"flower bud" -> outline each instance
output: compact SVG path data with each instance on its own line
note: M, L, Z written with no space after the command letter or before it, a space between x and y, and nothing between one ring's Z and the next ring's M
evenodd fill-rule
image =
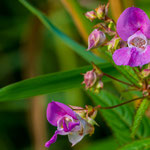
M145 69L141 72L142 74L142 75L144 78L149 76L150 74L150 69Z
M90 11L85 13L86 18L90 20L91 22L97 18L96 13L94 11Z
M95 9L98 19L105 19L105 5L101 5Z
M89 89L97 93L103 88L103 82L101 81L103 74L103 72L93 63L92 62L93 68L93 70L89 71L88 72L84 74L84 82L83 80L82 84L85 84L85 88L88 89Z
M100 106L93 107L89 105L86 105L85 108L75 106L69 105L69 107L71 107L74 111L75 112L82 118L88 122L89 124L93 126L94 125L95 125L99 126L94 119L95 119L97 115L97 111L99 107Z
M105 20L108 14L109 4L108 2L107 5L99 5L99 7L95 9L96 13L98 19L104 19Z
M116 50L119 45L120 39L119 37L115 36L115 37L110 40L112 41L110 41L105 45L108 45L108 51L113 52Z
M86 88L86 89L90 88L95 84L97 77L97 76L94 70L90 70L92 71L88 71L85 75L84 73L84 81L81 83L84 83Z
M96 29L89 35L88 40L88 49L86 50L92 50L90 49L96 48L103 44L105 42L106 38L105 34L101 31L100 31L97 29Z

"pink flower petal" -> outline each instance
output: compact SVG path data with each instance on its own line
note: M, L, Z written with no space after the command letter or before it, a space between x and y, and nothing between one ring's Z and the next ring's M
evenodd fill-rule
M145 12L142 10L138 8L134 7L130 7L123 11L123 12L120 16L117 22L117 32L119 35L123 40L127 41L128 37L134 34L136 31L141 30L142 30L144 34L145 32L147 36L150 32L150 30L148 34L147 33L147 32L149 28L146 27L149 27L149 19Z
M132 48L132 53L131 58L128 64L129 66L134 67L138 66L142 66L146 64L150 63L150 46L149 45L145 48L147 49L143 52L138 51L136 48Z
M48 104L47 111L47 119L51 125L52 124L53 126L57 126L57 121L65 115L68 115L72 117L72 118L77 120L77 118L75 112L70 108L66 105L62 103L58 102L56 102L52 101L52 102Z
M128 65L128 63L131 57L131 49L127 47L125 47L120 49L119 49L115 51L113 55L113 59L116 65Z

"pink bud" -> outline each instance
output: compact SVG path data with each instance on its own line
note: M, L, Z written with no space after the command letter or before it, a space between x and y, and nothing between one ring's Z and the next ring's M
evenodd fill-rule
M87 74L84 74L84 81L81 83L84 83L86 88L87 89L92 87L95 83L97 79L97 76L94 70L92 70L85 73Z
M106 39L106 38L105 34L101 31L100 31L97 29L96 29L89 35L88 40L88 49L86 50L92 50L90 49L96 48L103 44Z
M86 18L87 18L91 21L92 21L97 18L96 13L94 11L90 11L85 13Z

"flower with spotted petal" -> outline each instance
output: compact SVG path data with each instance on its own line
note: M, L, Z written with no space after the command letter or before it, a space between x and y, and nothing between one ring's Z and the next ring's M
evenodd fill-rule
M92 125L82 118L69 107L66 105L62 103L54 101L52 101L52 102L48 104L47 111L47 119L51 125L58 127L54 134L50 140L46 142L45 147L47 147L48 148L51 144L56 142L57 138L57 135L68 135L69 140L72 144L72 146L73 146L82 140L83 137L88 134L92 134L94 132L94 128L93 125Z
M123 39L121 40L127 41L128 45L128 47L121 48L115 51L113 55L113 58L114 62L118 65L127 65L132 67L141 66L142 66L149 63L150 61L150 46L148 40L150 37L150 21L148 17L144 11L138 8L134 7L129 7L131 8L127 8L120 16L117 22L117 31L118 35Z

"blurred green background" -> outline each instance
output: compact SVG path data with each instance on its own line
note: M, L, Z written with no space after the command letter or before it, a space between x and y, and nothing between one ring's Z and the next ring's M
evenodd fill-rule
M55 72L68 70L87 65L87 63L79 56L72 51L56 36L45 28L35 16L34 16L16 0L4 0L0 2L0 69L1 67L0 76L0 87L3 87L9 84L28 78L44 74ZM68 104L80 106L84 106L86 104L94 104L91 99L87 96L83 90L79 89L75 89L67 91L48 95L38 96L33 98L10 102L4 102L0 104L0 150L45 150L44 143L53 135L55 128L50 125L46 119L46 108L48 103L52 100L59 101ZM88 10L94 9L100 4L105 4L109 1L103 0L54 0L27 0L32 4L46 14L55 26L79 43L87 47L87 41L88 35L92 30L91 26L93 24L84 17L84 13ZM58 136L57 143L52 145L49 149L60 150L66 149L69 150L73 149L88 150L98 150L102 149L115 150L118 145L112 135L111 131L105 123L100 115L95 119L101 127L96 127L95 133L92 137L86 136L80 143L73 147L71 145L68 141L67 136ZM136 6L144 10L150 17L149 4L150 4L149 0L137 0L133 1L129 0L110 0L111 8L110 15L116 20L122 11L127 7Z

